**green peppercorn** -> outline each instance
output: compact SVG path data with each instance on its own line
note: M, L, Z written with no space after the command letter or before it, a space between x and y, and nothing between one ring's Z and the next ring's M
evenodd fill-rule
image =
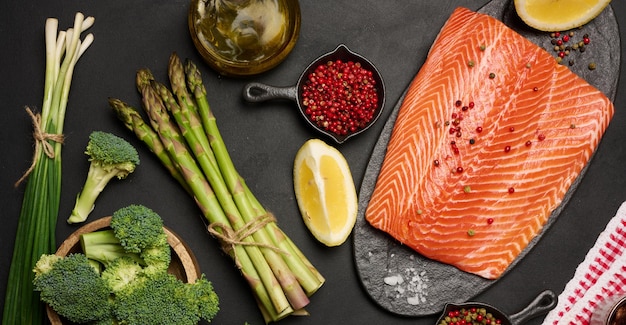
M494 74L493 72L489 74L489 78L492 79L494 79L496 77L495 72Z
M591 70L595 70L596 68L596 63L592 62L590 64L589 62L588 69Z

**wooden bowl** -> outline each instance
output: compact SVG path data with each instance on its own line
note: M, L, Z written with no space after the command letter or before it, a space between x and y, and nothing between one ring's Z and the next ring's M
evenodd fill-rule
M171 262L167 272L188 283L193 283L201 276L200 267L192 251L182 239L170 229L164 226L164 230L167 235L168 242L172 249ZM78 229L67 238L60 246L55 254L61 256L66 256L71 253L77 253L82 252L80 241L81 234L102 230L110 227L111 216L98 219L83 226ZM56 325L69 324L69 322L58 315L51 307L47 306L46 311L51 324Z

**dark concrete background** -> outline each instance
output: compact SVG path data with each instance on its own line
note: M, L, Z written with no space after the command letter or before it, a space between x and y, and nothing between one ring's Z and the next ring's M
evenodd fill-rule
M238 169L261 202L277 216L279 224L328 280L312 298L308 317L291 317L280 322L284 324L432 324L436 317L403 317L387 312L370 299L360 282L353 258L353 244L350 240L340 247L328 248L316 242L302 222L292 189L292 165L296 150L308 139L316 136L290 102L276 102L260 105L250 105L242 102L241 91L246 82L255 81L282 86L293 85L304 68L315 58L342 43L371 60L383 74L387 91L387 108L378 124L362 135L337 146L349 163L358 189L375 143L391 110L419 68L440 27L455 7L464 6L477 11L486 1L328 1L300 1L303 19L300 39L290 56L272 71L252 78L239 79L220 77L202 62L191 41L187 27L188 1L105 1L52 0L48 1L0 1L0 91L1 107L0 146L3 152L0 162L0 211L2 225L0 240L0 305L4 303L4 294L24 187L14 189L13 184L28 167L32 155L31 124L23 108L26 104L40 108L43 96L44 60L44 22L47 17L59 17L61 29L70 27L76 10L97 18L91 30L96 41L78 63L70 95L65 127L66 142L63 151L63 188L57 231L58 243L78 227L64 223L86 176L88 161L83 153L89 132L102 129L124 137L137 145L143 162L137 171L124 181L113 181L99 198L91 219L108 215L120 207L135 203L147 205L161 215L167 225L184 238L194 251L203 271L214 284L221 300L221 310L213 324L263 324L250 291L231 261L222 254L215 239L208 235L195 204L143 146L117 121L107 103L107 97L117 97L139 106L139 98L134 86L135 70L144 67L150 68L159 80L165 81L168 56L175 51L183 58L190 58L200 66L222 134ZM620 83L615 100L615 116L585 177L558 219L532 251L510 272L486 291L473 299L493 304L506 312L518 311L545 288L560 292L621 203L626 200L626 147L623 142L626 137L624 104L626 92ZM623 30L626 4L616 0L612 5ZM528 323L540 324L541 318Z

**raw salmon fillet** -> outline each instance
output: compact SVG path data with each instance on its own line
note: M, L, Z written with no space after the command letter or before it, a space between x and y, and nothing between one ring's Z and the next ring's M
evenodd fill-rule
M410 85L399 110L377 181L365 214L367 222L425 256L488 279L497 279L541 230L553 210L559 206L568 190L590 159L613 115L614 109L610 100L598 90L557 62L553 56L492 17L458 7L442 28L430 50L426 61Z

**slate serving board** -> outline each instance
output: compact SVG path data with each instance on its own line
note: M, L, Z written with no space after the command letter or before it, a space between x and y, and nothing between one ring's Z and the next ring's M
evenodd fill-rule
M353 235L355 265L362 284L368 295L381 307L392 313L405 316L420 316L436 314L442 311L446 303L459 303L467 301L490 287L498 280L488 280L478 276L461 271L454 267L428 259L399 243L381 231L370 226L364 218L365 211L373 191L399 107L404 97L404 94L398 101L388 119L374 148L363 179L359 194L359 211ZM606 94L611 100L615 98L619 73L620 59L620 40L618 26L612 9L609 5L602 13L591 22L575 32L575 41L587 33L592 41L584 53L574 52L564 62L575 60L570 69ZM478 11L497 18L536 44L552 52L549 33L539 32L525 25L516 14L512 0L492 0ZM586 167L571 187L559 208L553 211L542 231L528 246L509 267L505 274L511 271L519 261L526 256L556 219L577 187L586 170ZM596 70L591 70L587 67L593 61L596 65Z

